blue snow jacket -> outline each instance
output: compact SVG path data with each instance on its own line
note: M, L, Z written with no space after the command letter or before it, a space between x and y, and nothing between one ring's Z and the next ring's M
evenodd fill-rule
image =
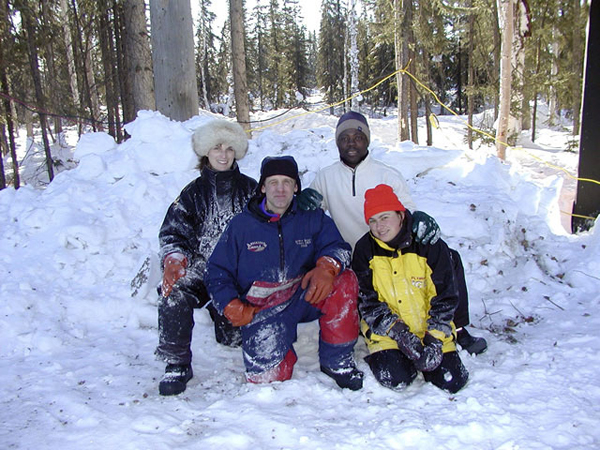
M317 259L323 256L328 256L337 260L341 265L343 270L351 265L351 247L342 238L332 219L326 215L323 210L305 211L298 209L295 198L287 211L276 222L264 213L260 206L264 198L262 194L252 198L243 212L234 217L223 234L208 261L205 282L214 305L219 312L223 313L224 307L236 297L265 309L286 304L304 292L299 286L304 275L315 267Z

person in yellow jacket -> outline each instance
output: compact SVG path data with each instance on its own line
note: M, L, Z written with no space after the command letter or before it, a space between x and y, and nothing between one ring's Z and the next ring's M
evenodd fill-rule
M377 380L384 386L398 390L405 388L422 372L426 381L430 382L442 389L454 393L463 388L468 381L468 374L456 350L456 335L453 316L458 303L458 290L453 272L450 254L447 244L440 238L435 244L424 244L415 241L411 233L412 223L411 213L407 211L390 186L381 184L365 192L364 217L370 229L357 243L354 251L352 267L358 277L360 290L358 306L361 318L361 328L370 353L365 359Z

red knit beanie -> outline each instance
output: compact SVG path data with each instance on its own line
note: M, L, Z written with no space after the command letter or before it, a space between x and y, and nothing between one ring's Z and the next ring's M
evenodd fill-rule
M365 194L364 214L366 223L368 224L371 217L376 214L386 211L404 211L406 210L404 206L400 201L389 185L380 184L374 188L367 190Z

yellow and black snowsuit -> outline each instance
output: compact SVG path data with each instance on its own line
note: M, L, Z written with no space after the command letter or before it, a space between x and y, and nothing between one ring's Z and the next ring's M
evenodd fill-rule
M427 331L435 337L443 341L443 353L456 351L453 316L458 303L458 292L454 278L448 245L440 239L434 244L422 245L413 240L411 234L412 217L407 210L405 221L398 237L393 240L397 249L374 237L370 232L366 234L357 242L353 256L353 269L358 277L360 289L359 298L359 310L361 317L361 330L365 338L370 353L391 349L398 349L396 342L387 335L392 326L400 319L408 326L411 332L422 338Z

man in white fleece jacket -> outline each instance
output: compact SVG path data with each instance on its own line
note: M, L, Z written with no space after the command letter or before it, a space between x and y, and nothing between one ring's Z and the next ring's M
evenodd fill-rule
M301 208L310 209L320 206L330 214L344 239L354 248L356 243L369 229L364 220L363 211L365 192L380 184L386 184L392 187L398 198L413 215L414 221L412 230L415 239L425 244L436 242L440 235L439 227L433 218L421 211L417 211L404 178L398 170L372 158L369 153L370 132L367 120L362 114L352 111L341 116L336 127L336 142L341 160L320 170L308 189L304 190L296 199ZM462 348L473 354L480 354L488 348L484 338L471 336L464 327L469 324L468 296L462 263L459 253L451 249L452 257L455 264L455 274L459 292L459 305L455 314L454 321L457 328L457 341Z

